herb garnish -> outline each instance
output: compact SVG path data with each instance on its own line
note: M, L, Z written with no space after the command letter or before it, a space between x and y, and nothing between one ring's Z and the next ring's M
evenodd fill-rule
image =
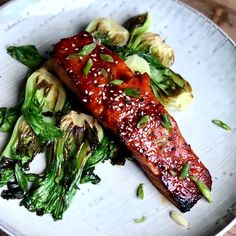
M164 127L168 130L171 130L173 128L172 125L172 124L167 114L162 114L161 117L161 122Z
M93 62L91 58L87 61L87 62L83 69L84 75L86 75L87 76L89 72L93 65Z
M85 56L89 54L96 48L96 44L94 43L90 43L92 44L85 45L79 52L72 54L71 54L66 58L69 59L74 59L78 58L82 56Z
M145 218L147 217L143 216L139 218L136 218L134 219L135 223L142 223L147 219Z
M180 178L186 178L188 175L189 169L190 171L190 165L191 167L190 163L186 163L181 170L179 177Z
M213 201L212 197L211 192L207 186L206 185L206 184L201 181L201 180L194 176L190 176L190 180L191 178L196 184L198 188L201 193L206 199L210 204Z
M212 124L213 123L218 126L222 128L223 129L228 130L226 131L231 131L232 129L226 124L222 121L217 119L213 119L215 120L212 120Z
M121 85L123 82L123 80L112 80L112 82L111 80L109 84L112 85Z
M139 121L137 125L137 128L140 128L146 125L150 120L150 116L148 115L146 115L142 117Z
M137 197L142 200L144 199L144 194L143 185L145 184L141 183L138 185L137 192Z
M100 57L100 58L104 61L113 63L114 61L114 59L112 58L113 57L107 54L102 54L101 52Z
M139 89L135 88L127 88L123 90L126 95L132 97L136 98L140 98L141 93Z

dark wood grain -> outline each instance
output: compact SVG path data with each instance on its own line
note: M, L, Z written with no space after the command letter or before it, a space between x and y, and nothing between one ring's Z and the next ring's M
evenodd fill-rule
M236 0L223 0L225 1L219 0L181 0L185 3L200 11L201 12L213 21L218 25L235 41L236 41Z

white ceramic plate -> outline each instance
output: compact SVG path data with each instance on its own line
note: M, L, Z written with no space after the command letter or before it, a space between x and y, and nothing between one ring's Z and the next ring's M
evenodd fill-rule
M176 61L173 68L191 83L194 93L194 101L188 109L180 113L173 113L183 134L201 159L209 169L213 178L213 191L214 203L210 204L203 200L199 201L185 216L191 224L191 229L188 230L176 224L170 219L169 214L175 207L166 201L147 179L143 173L135 164L128 161L124 167L113 166L108 163L102 164L96 169L102 180L98 186L88 184L83 186L76 196L71 206L64 216L64 220L54 223L50 216L39 217L23 208L18 206L19 202L0 199L0 223L2 228L12 235L51 235L87 235L215 235L234 219L236 212L236 113L236 48L233 42L211 22L198 13L176 1L168 0L151 0L147 1L139 0L118 0L114 1L76 0L59 1L54 0L11 1L0 9L0 106L9 106L16 103L20 85L28 69L14 60L6 53L6 46L15 45L36 44L42 53L51 49L51 45L61 38L74 35L93 19L100 16L111 16L121 22L135 14L149 11L154 19L152 31L157 32L176 50ZM233 128L233 132L227 132L215 126L210 121L215 118L223 120ZM145 198L142 202L135 197L136 187L140 182L144 182ZM134 218L147 215L147 220L141 224L134 224ZM0 149L6 143L6 135L0 134Z

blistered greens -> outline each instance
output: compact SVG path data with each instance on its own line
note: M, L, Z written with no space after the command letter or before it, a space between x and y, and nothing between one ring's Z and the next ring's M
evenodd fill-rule
M26 194L21 203L23 205L30 211L36 212L39 215L50 213L55 220L61 219L65 211L69 206L78 188L80 183L90 182L97 183L97 178L94 172L89 179L88 172L93 172L95 165L99 162L104 160L110 157L110 144L108 139L105 139L103 131L101 127L96 120L91 117L81 113L79 114L73 111L70 112L70 113L63 117L60 123L60 127L64 134L62 138L56 140L51 147L51 151L48 157L50 161L47 166L47 170L43 178L33 184L32 191Z
M123 28L127 29L129 33L128 40L126 44L119 45L110 41L112 40L107 41L108 37L106 35L113 34L113 28L106 27L106 34L104 34L100 27L94 27L95 31L91 31L91 26L95 23L90 23L88 27L93 36L101 41L105 45L109 47L119 55L133 72L138 71L142 73L149 73L151 80L151 88L154 94L159 101L168 108L173 108L179 110L181 110L188 106L193 97L192 93L192 89L189 83L183 78L172 70L167 67L171 66L174 62L174 51L157 33L148 32L152 21L150 16L147 12L133 17L129 19L124 23ZM102 22L106 22L107 25L112 24L112 20L108 18L102 18ZM99 25L101 18L93 21Z
M99 18L94 20L87 26L86 31L88 32L97 39L101 41L102 45L103 44L114 46L125 46L129 38L129 34L128 30L112 19L110 18Z

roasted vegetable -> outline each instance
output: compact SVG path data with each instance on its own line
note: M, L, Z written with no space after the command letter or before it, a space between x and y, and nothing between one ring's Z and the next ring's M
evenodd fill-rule
M156 58L151 55L151 54L133 50L124 47L115 49L116 53L124 60L129 59L131 55L136 55L136 58L140 58L144 59L149 65L150 69L151 85L150 85L155 95L160 102L167 107L176 109L181 110L187 107L191 102L193 97L192 93L192 89L189 83L185 80L178 74L158 62ZM127 65L133 70L150 73L145 63L140 63L140 59L135 59L130 63L126 61Z
M152 21L150 15L147 13L146 13L132 17L129 19L124 23L124 27L129 31L130 37L129 35L129 40L127 46L127 47L131 47L129 46L133 44L132 43L138 36L142 34L148 30L150 26Z
M32 74L29 78L27 82L25 96L25 100L22 109L23 114L17 121L10 139L6 147L0 156L1 165L0 166L0 186L4 185L9 181L15 179L16 183L19 179L15 174L14 168L16 164L19 164L19 168L28 168L28 166L36 154L43 151L47 141L51 141L51 140L62 136L62 131L58 128L54 126L56 119L56 112L61 111L65 103L65 99L66 97L65 92L60 82L43 68L42 68ZM12 165L6 165L5 161L6 161L12 160Z
M122 47L112 41L108 42L106 40L106 35L113 34L113 28L109 27L106 27L106 34L100 33L102 32L101 27L97 27L98 25L99 19L95 21L97 23L91 22L87 29L87 31L91 32L94 37L101 39L103 44L112 48L115 52L119 54L120 56L130 68L134 72L139 71L137 72L143 73L147 72L150 76L152 81L151 83L151 87L155 95L160 102L168 108L168 107L181 110L188 106L192 99L192 89L188 82L185 80L178 74L168 68L174 61L174 50L166 44L160 37L158 34L147 32L151 22L150 16L146 13L128 19L123 26L128 30L130 34L128 44ZM109 19L101 18L105 22L109 22ZM121 83L123 81L115 81L114 84Z
M147 52L151 54L157 61L167 67L171 66L174 62L174 50L162 40L160 36L157 34L149 32L145 32L145 33L139 35L135 40L130 42L129 44L129 48L130 48L137 51Z
M69 206L78 188L80 182L84 183L90 181L93 183L97 183L101 179L93 173L95 163L96 164L110 157L110 150L115 149L109 143L109 139L105 138L103 131L96 119L81 113L79 114L73 111L62 118L60 126L64 133L63 138L57 139L52 146L51 154L48 158L47 170L44 177L38 181L34 183L31 191L29 191L22 201L21 204L25 206L30 211L35 212L39 215L50 213L55 220L61 219L65 211Z
M32 69L36 69L37 68L42 64L44 60L42 56L39 53L37 49L34 45L28 45L24 46L17 46L19 47L13 46L9 46L7 49L8 54L12 55L11 56L19 61L25 65Z
M8 108L4 107L1 107L0 110L0 131L5 132L6 132L12 129L20 114L21 113L19 107L17 106L15 107Z
M55 138L62 137L62 133L60 129L54 126L55 124L55 114L63 108L66 99L66 95L60 81L56 79L53 75L48 72L43 67L32 74L27 81L26 88L25 99L24 103L22 107L22 112L24 116L28 123L35 133L39 139L43 143L54 140Z
M22 115L18 120L15 126L11 137L5 149L0 156L0 187L5 185L6 183L14 178L14 172L15 164L18 163L24 168L28 168L29 163L30 163L35 155L42 151L44 147L39 141L35 134L30 127Z
M101 40L101 43L106 45L117 46L125 46L129 38L129 32L117 22L110 18L99 18L94 20L87 26L86 31L90 33L97 39Z

